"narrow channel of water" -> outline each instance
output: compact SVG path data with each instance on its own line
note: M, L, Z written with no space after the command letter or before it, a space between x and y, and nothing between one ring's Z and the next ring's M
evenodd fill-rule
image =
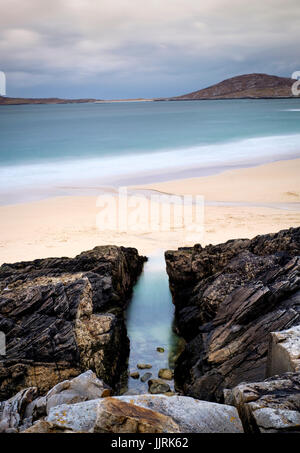
M140 378L136 379L128 376L128 388L126 393L134 394L147 393L148 389L148 383L139 380L146 372L152 373L152 378L158 378L158 373L161 368L167 368L174 369L174 361L182 344L182 340L173 332L172 327L174 316L174 308L169 288L168 276L165 267L164 253L162 251L154 255L150 256L148 262L145 263L143 271L134 289L133 296L127 311L127 330L130 341L129 373L136 371L140 372ZM151 369L140 370L136 367L138 363L144 363L153 365ZM173 391L174 388L174 381L166 381L170 386ZM158 352L157 347L164 348L164 352Z

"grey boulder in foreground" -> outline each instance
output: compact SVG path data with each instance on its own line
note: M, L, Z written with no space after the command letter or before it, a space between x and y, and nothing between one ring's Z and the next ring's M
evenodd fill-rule
M25 432L101 432L126 433L242 433L243 429L237 411L234 407L201 401L188 397L180 396L169 397L161 395L136 395L138 396L111 397L70 405L62 405L51 409L49 414L45 421L39 421Z

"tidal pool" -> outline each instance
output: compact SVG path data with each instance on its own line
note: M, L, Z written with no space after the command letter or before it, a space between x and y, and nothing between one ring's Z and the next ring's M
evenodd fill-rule
M134 394L147 393L148 389L147 382L143 383L140 379L147 372L152 374L151 378L158 378L158 373L161 368L167 368L174 369L174 361L182 346L183 340L174 333L172 327L174 319L174 307L170 293L168 277L165 266L164 254L162 250L161 252L151 256L145 264L144 269L134 289L133 296L131 301L127 310L127 330L130 341L130 352L128 369L129 373L136 371L140 372L140 378L136 379L128 376L128 387L126 393ZM153 365L151 369L140 370L136 367L138 363L145 363ZM174 381L165 381L170 385L171 389L174 389ZM157 347L165 348L163 353L157 351Z

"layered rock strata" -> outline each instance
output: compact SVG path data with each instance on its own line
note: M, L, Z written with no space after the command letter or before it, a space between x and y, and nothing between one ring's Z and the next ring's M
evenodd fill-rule
M175 368L176 389L184 393L197 398L214 401L223 401L223 388L232 388L242 382L258 381L265 378L270 333L282 331L300 325L300 228L292 228L273 234L258 236L251 240L246 239L232 240L222 244L203 248L199 245L189 248L181 248L176 251L169 251L165 254L171 290L176 310L176 322L178 331L188 341L185 349L178 359Z
M56 384L76 376L86 370L90 369L110 386L115 387L125 366L129 351L129 343L123 316L134 285L142 269L145 258L138 255L137 249L112 246L102 246L80 254L74 258L52 258L12 264L5 264L0 267L0 330L6 335L6 355L0 357L0 401L27 387L36 387L40 393L44 393Z

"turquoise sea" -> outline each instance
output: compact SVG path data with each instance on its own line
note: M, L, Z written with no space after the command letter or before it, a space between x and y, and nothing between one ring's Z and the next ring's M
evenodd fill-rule
M284 158L300 156L300 99L284 99L280 100L243 100L125 103L0 106L0 204L7 204L27 201L54 195L67 195L97 193L99 186L113 186L213 173L225 167L248 165Z

